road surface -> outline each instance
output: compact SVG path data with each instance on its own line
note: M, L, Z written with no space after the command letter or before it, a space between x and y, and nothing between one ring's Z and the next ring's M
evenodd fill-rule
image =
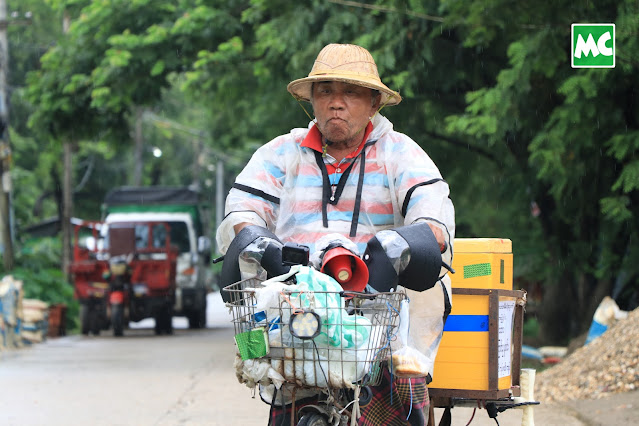
M125 330L124 338L114 338L110 332L102 332L101 336L71 336L53 339L24 349L0 352L0 425L199 425L264 425L268 412L268 406L258 399L252 399L251 390L237 382L232 366L235 352L230 318L217 292L209 296L209 309L206 330L188 330L185 318L174 318L175 333L171 336L154 336L152 319L131 325L136 329Z
M114 338L108 331L99 336L71 336L53 339L27 348L0 352L0 425L20 426L33 425L227 425L264 426L267 422L268 406L257 397L252 399L252 390L237 382L232 366L235 352L230 317L217 292L209 295L207 330L188 330L185 318L174 318L175 333L171 336L154 336L152 320L144 321L125 331L124 338ZM569 426L596 425L601 423L578 420L579 406L542 406L535 408L535 424ZM521 425L521 411L511 410L498 415L499 425ZM454 408L453 413L453 426L466 425L472 414L472 409ZM477 410L471 425L476 426L496 425L484 410ZM436 409L436 418L441 417L441 409Z

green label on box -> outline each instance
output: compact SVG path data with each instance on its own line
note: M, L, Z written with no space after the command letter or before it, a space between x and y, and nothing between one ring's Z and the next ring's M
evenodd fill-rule
M235 340L239 350L241 358L245 360L263 357L267 355L269 351L268 338L265 327L260 327L246 332L240 333L235 336Z
M466 265L464 267L464 279L477 277L484 276L491 276L491 263L482 263L478 264Z

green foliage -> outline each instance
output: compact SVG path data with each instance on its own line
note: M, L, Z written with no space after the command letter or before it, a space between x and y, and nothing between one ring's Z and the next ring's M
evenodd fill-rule
M527 318L523 325L523 334L524 338L533 339L539 337L539 323L537 319L533 317L529 317L531 318Z
M568 328L555 333L575 333L589 321L601 295L611 293L615 282L621 296L637 286L639 274L636 258L639 227L639 110L636 98L639 16L636 2L606 0L596 4L561 1L541 4L516 4L502 0L463 1L459 0L388 0L348 5L324 1L290 2L279 0L94 0L49 0L53 11L69 10L74 20L68 35L59 38L59 28L49 32L55 41L37 66L25 56L18 56L22 76L28 69L28 87L17 90L19 115L30 113L30 129L22 122L16 126L24 136L16 139L16 201L22 209L16 215L22 223L29 221L29 202L46 192L54 193L60 175L58 142L65 140L79 142L73 174L83 185L76 190L76 210L89 216L108 187L124 182L132 169L129 132L136 108L146 107L143 129L147 145L161 147L164 156L145 162L144 184L187 184L194 180L193 170L205 170L200 180L211 182L216 161L224 161L227 188L255 147L294 127L305 127L309 121L299 104L284 90L288 81L307 75L319 50L327 43L357 43L372 51L384 82L404 96L401 106L383 109L398 130L413 137L435 160L449 184L456 208L457 237L500 237L513 239L516 277L545 282L548 295L539 319L543 326L553 311L566 313ZM616 22L616 69L570 69L568 38L572 22ZM571 301L570 306L552 306L554 300ZM42 208L50 212L56 206L48 201Z
M12 137L13 153L12 183L14 187L13 196L13 201L15 216L15 223L18 228L33 224L34 219L47 218L57 214L55 201L55 197L52 192L51 197L41 197L48 187L54 186L49 171L59 163L57 155L59 151L51 146L47 147L39 146L36 139L29 137L25 137L15 132Z
M7 34L9 54L9 70L7 75L10 98L10 118L13 129L22 134L27 134L27 128L26 123L32 107L31 103L26 99L25 87L27 72L39 68L40 58L56 40L61 32L61 15L56 13L46 4L41 0L9 0L6 5L11 16L14 11L19 19L26 21L25 14L31 11L31 17L24 25L8 24L7 29ZM13 21L13 17L8 20Z
M24 298L41 300L49 304L65 304L67 308L67 329L71 330L76 327L75 320L78 314L78 304L74 297L73 287L66 281L60 267L60 253L61 247L59 239L45 238L27 242L16 256L16 267L11 273L15 278L23 282Z
M508 65L499 72L495 84L469 93L465 113L449 116L448 131L484 140L496 149L507 149L506 153L516 160L516 167L508 171L509 177L520 175L529 185L529 198L539 204L543 239L553 267L547 269L546 282L563 282L547 288L561 288L562 296L576 301L571 312L573 321L581 315L586 319L592 315L592 298L610 292L616 276L628 268L622 266L637 235L637 187L639 180L636 156L637 107L633 95L632 75L636 73L636 66L625 65L613 70L574 70L567 67L569 60L564 49L569 22L623 22L616 47L620 51L637 53L636 40L622 34L636 27L639 11L633 2L600 4L596 11L587 8L577 10L577 15L567 13L552 15L556 7L536 8L535 15L543 21L566 21L561 27L533 25L522 31L524 13L511 21L503 20L510 12L478 14L479 4L448 3L459 16L470 16L469 20L458 25L469 30L465 45L481 44L492 49L492 38L499 33L509 40ZM477 20L487 27L477 30L474 26ZM573 332L581 326L572 323ZM635 272L631 281L638 279ZM565 287L566 279L572 285Z

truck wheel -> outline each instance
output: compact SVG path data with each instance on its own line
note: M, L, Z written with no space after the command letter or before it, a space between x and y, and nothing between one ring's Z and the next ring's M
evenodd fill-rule
M81 331L83 335L88 335L90 331L90 311L88 306L86 303L82 303L80 307L80 313Z
M113 329L114 336L118 337L123 336L124 320L124 310L122 304L112 304L111 307L111 313Z
M187 317L189 322L189 329L200 329L206 327L206 307L193 311L190 311Z
M96 308L88 303L83 303L80 308L80 312L81 330L83 335L89 335L89 333L95 335L99 335L100 331L99 324L99 314Z
M172 319L173 314L172 305L167 304L160 309L155 318L155 335L168 334L173 334Z

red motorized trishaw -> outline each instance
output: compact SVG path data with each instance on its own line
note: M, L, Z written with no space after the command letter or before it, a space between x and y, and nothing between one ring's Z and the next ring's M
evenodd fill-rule
M155 334L172 334L172 318L175 299L177 250L171 246L169 225L163 222L147 222L120 223L108 227L102 222L83 222L75 226L74 251L74 259L70 267L75 289L75 296L81 303L80 311L82 334L97 334L111 327L115 336L121 336L129 321L137 322L147 318L155 318Z

